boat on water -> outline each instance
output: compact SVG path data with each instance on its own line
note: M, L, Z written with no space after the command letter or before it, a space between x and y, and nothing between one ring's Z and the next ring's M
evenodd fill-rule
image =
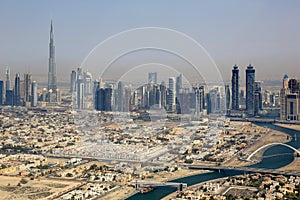
M152 186L150 187L146 187L140 188L140 193L142 194L147 193L154 190L155 189L157 188Z

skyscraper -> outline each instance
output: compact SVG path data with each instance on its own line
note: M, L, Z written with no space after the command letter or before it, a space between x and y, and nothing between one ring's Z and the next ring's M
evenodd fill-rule
M151 84L157 84L157 72L149 72L148 75L148 83Z
M123 112L123 108L124 104L123 100L124 94L123 96L124 86L123 84L120 80L118 83L117 94L116 101L117 111Z
M92 82L92 74L90 72L86 71L83 73L84 85L84 94L87 95L91 95L93 91L92 90L93 87Z
M14 95L13 90L6 90L6 94L5 97L6 95L5 101L5 105L8 105L13 106L14 102L13 103Z
M30 102L31 88L32 84L31 86L31 74L27 73L25 74L24 75L24 86L25 90L24 101L26 102Z
M248 67L247 65L246 74L246 110L249 115L254 115L254 90L255 74L255 70L251 64Z
M49 54L49 63L48 80L48 92L51 88L54 94L55 92L56 94L57 84L56 70L55 55L54 36L53 29L52 20L51 22L50 33Z
M5 75L6 77L6 81L5 90L10 90L10 71L9 67L6 67L6 71Z
M231 101L231 97L230 99L231 95L230 89L229 85L225 85L225 93L226 99L225 97L226 101L225 103L226 107L226 110L230 109Z
M283 79L283 86L280 92L280 119L283 120L300 120L300 82L295 79L289 79L288 75L285 75Z
M37 85L36 81L33 81L31 85L31 105L32 107L36 107L37 105L38 96L37 89Z
M13 105L15 106L19 106L21 105L21 101L20 92L21 94L20 87L20 77L19 73L17 73L15 79L15 83L13 93Z
M232 103L231 101L232 105L232 109L234 110L238 110L239 108L239 70L237 65L234 65L232 71L232 78L231 82L232 86Z
M79 68L77 70L77 81L76 90L77 90L76 94L77 108L79 109L83 109L84 107L84 82L82 70L83 69Z
M169 87L168 104L168 108L169 112L174 112L176 109L176 78L174 77L170 77L169 80Z
M261 83L257 81L254 84L254 115L257 115L259 112L260 111L262 110L262 94Z
M72 70L70 78L70 92L75 92L76 90L76 82L77 78L76 71L74 70Z
M182 74L181 74L177 77L176 78L176 92L178 95L181 91L182 87Z
M4 82L0 80L0 105L3 105L3 101L4 89Z
M103 111L112 111L112 88L99 88L96 92L95 98L96 104L95 106L96 110Z
M193 87L193 89L195 93L195 113L197 118L200 117L200 113L203 112L204 106L204 101L205 103L204 98L205 98L204 95L204 86L197 85Z
M93 86L93 100L94 108L97 109L97 100L96 95L97 97L97 92L100 88L100 81L99 80L95 80Z

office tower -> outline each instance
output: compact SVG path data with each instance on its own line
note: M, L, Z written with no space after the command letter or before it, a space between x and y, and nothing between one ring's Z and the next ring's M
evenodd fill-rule
M148 83L151 84L157 84L157 72L149 72L148 75Z
M24 105L25 99L25 81L21 79L20 80L20 105Z
M283 79L283 86L280 92L280 119L283 120L300 120L300 82L295 79L289 79L288 75L285 75Z
M17 73L15 79L15 83L13 93L13 105L15 106L19 106L21 105L20 92L21 94L20 87L20 77L19 73Z
M77 80L77 95L76 93L77 101L77 108L79 109L83 109L84 107L84 83L82 79L78 79L80 80Z
M77 108L79 109L83 109L84 107L84 93L85 95L84 88L85 90L84 83L84 77L82 71L82 69L81 68L77 68L77 75L76 92L76 98Z
M197 118L200 117L201 112L203 112L204 108L204 101L205 103L204 98L205 98L204 95L204 86L197 85L193 87L193 88L195 95L195 113Z
M280 119L283 120L287 120L287 114L286 110L287 110L286 100L286 96L289 92L289 87L288 82L289 84L289 78L287 74L285 74L283 78L283 83L282 87L280 91Z
M50 33L49 54L49 61L48 78L48 92L51 88L54 94L55 92L56 94L57 84L56 70L55 55L54 36L53 29L52 20L51 22Z
M185 89L181 89L181 90L179 94L177 94L177 113L180 114L191 114L191 108L193 109L195 109L195 104L194 105L194 107L191 107L191 98L195 98L193 99L194 103L196 101L196 96L193 91L192 93L189 88ZM191 94L194 94L192 97ZM200 99L203 99L201 96ZM200 103L199 103L200 105L202 104ZM200 109L200 106L199 107Z
M92 86L93 88L92 81L92 74L90 72L86 71L83 73L84 85L84 94L87 95L91 95L92 93Z
M77 91L76 95L77 101L77 108L79 109L83 109L84 107L84 84L83 79L78 79L77 82Z
M12 106L14 105L14 94L13 90L6 90L6 94L5 105L9 105Z
M112 111L112 93L112 88L99 88L97 91L95 96L96 100L96 110L103 111Z
M0 82L0 105L3 105L3 101L4 91L4 83L1 79Z
M130 107L130 102L132 90L131 85L127 86L125 86L124 89L124 93L123 108L123 112L129 112L131 108Z
M104 103L105 107L105 111L112 111L112 104L113 92L112 88L105 88L105 105Z
M74 70L72 70L70 77L70 91L71 93L76 92L76 82L77 78L76 71Z
M182 74L181 74L177 77L176 78L176 92L178 95L181 91L182 87Z
M123 112L123 105L124 107L123 103L124 105L123 99L124 101L123 97L123 93L124 87L122 82L120 81L119 80L116 94L116 101L117 111Z
M6 79L6 84L5 82L6 86L5 84L5 90L10 90L10 68L8 67L6 67L6 71L5 75Z
M36 107L37 105L38 98L37 87L37 82L35 81L34 80L31 84L31 107Z
M159 88L160 92L160 100L161 108L166 108L167 104L167 98L166 100L167 94L167 89L165 85L165 83L166 82L162 81L159 87L161 88Z
M255 74L255 70L251 64L248 67L247 65L246 74L246 110L249 115L254 115L254 90Z
M170 77L169 80L168 101L168 111L170 112L174 112L176 109L176 81L175 77Z
M25 102L30 102L31 88L32 84L31 86L31 74L27 73L25 74L24 75L24 88L25 92L24 99Z
M231 101L231 94L229 85L225 85L225 89L226 103L225 101L226 110L230 109Z
M147 86L147 89L149 96L148 95L149 108L160 103L160 93L159 86L157 85L153 85L151 84ZM158 107L160 107L159 105Z
M232 94L232 103L231 101L232 106L232 110L238 110L239 108L239 70L237 65L234 65L232 71L232 77L231 82L232 90L231 88Z
M224 110L224 98L222 98L221 92L221 88L217 87L214 87L216 88L211 89L207 95L207 110L208 114L215 113L222 113Z
M105 92L104 88L99 88L96 90L95 97L95 109L100 111L104 111L104 105L105 97L104 90Z
M257 81L254 84L254 115L257 115L259 112L260 111L262 110L262 94L261 83Z
M93 86L93 97L94 109L98 109L95 107L97 106L96 95L98 89L100 89L100 81L99 80L95 80Z

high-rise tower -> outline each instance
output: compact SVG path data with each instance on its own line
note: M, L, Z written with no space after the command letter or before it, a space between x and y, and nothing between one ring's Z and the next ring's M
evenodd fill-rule
M24 80L25 92L24 101L26 102L30 102L31 94L31 88L32 90L31 85L32 87L31 82L31 74L27 73L25 74L24 75Z
M6 69L5 77L6 75L6 81L5 90L10 90L10 70L8 66Z
M1 79L0 82L0 105L3 105L3 101L4 91L4 83Z
M231 79L232 87L232 109L234 110L238 110L239 108L239 70L237 65L234 65L232 71L232 81Z
M255 74L255 70L251 64L248 67L247 65L246 74L246 110L249 115L254 115L254 92Z
M49 52L49 63L48 80L48 90L52 89L52 90L55 94L57 87L56 68L55 57L55 53L54 38L53 27L52 22L51 20L50 35Z
M148 75L148 83L151 84L157 84L157 72L149 72Z
M31 84L31 105L32 107L36 107L37 105L38 96L37 89L37 82L35 81L34 80Z
M70 92L72 92L72 93L76 91L76 87L77 75L75 70L72 70L70 78Z
M168 104L168 108L169 112L175 112L176 108L176 78L174 77L170 77L169 80L169 87Z
M295 79L290 79L286 74L283 78L283 86L280 92L280 119L283 120L300 120L300 82Z
M15 79L15 83L13 93L13 102L14 106L19 106L21 105L20 92L21 94L20 89L20 77L19 73L17 73Z

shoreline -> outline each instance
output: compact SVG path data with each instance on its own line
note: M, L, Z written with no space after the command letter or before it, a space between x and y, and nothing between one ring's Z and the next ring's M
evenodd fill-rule
M264 136L247 148L244 150L248 151L253 148L260 144L262 142L264 146L266 141L268 143L272 143L272 141L269 141L270 138L274 139L274 137L269 137L276 135L280 137L281 136L286 138L286 136L290 136L290 135L281 131L273 130L274 129L269 129L268 134L267 132ZM212 182L214 181L221 180L229 177L224 177L222 178L212 179L208 181L203 182L192 185L184 189L191 189L191 188L200 186L206 183ZM162 198L162 200L169 200L175 198L177 194L177 191L176 191ZM283 168L289 167L294 164L297 163L297 158L296 158L289 164L279 169L285 169ZM248 166L243 164L246 164L244 163L234 163L234 161L233 161L229 163L229 166L233 164L238 164L235 166ZM257 152L258 157L261 157L263 154L267 149L262 149L261 151ZM291 141L291 137L288 141L287 139L282 143L286 143L290 141ZM262 161L262 158L260 158L256 163ZM298 159L299 165L300 167L300 159ZM299 130L300 130L300 125L298 126ZM291 128L289 127L284 127L287 128ZM273 125L278 125L276 124L275 124Z
M274 123L274 125L285 128L291 129L296 131L300 131L300 125L298 124L290 124L278 123Z
M155 181L162 182L168 182L183 178L211 172L208 170L191 170L183 168L182 170L181 168L179 175L176 175L164 178L163 177L159 177L152 179L144 179L144 181L152 181L157 182ZM138 193L133 187L125 186L122 188L120 188L106 195L101 197L101 199L106 200L120 200L120 199L124 200L129 198L133 196ZM188 176L186 173L183 172L188 172Z

